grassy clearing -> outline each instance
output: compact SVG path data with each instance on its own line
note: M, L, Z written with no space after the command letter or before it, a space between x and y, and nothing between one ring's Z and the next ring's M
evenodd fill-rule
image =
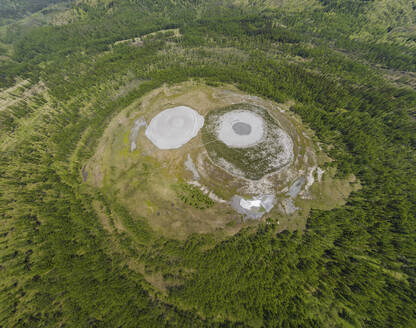
M242 227L254 224L254 222L242 223L241 216L225 204L213 202L196 187L183 188L185 182L193 179L192 173L185 169L184 162L189 154L196 165L201 176L200 183L222 199L228 200L235 194L251 196L249 192L241 191L247 189L247 181L234 177L214 164L209 158L200 134L181 148L173 150L159 150L144 136L144 129L141 129L136 140L137 149L130 153L129 134L135 120L142 117L148 122L160 111L170 107L185 105L195 109L204 116L216 109L251 100L232 86L220 86L214 87L195 81L169 86L164 86L151 92L135 102L113 118L104 133L92 158L86 164L84 172L88 172L87 182L101 190L109 199L113 199L126 208L134 221L117 223L129 231L137 217L137 224L145 220L156 233L169 237L183 239L193 233L215 233L229 235L238 232ZM318 159L310 155L313 142L311 136L304 138L305 127L292 115L280 112L275 105L265 100L257 99L255 101L268 108L294 140L295 148L294 156L300 159L293 163L291 170L301 170L322 163L324 159ZM281 221L281 225L293 230L303 227L310 207L314 207L316 203L306 201L305 205L297 205L303 209L294 216L284 216L275 209L268 215ZM274 191L284 188L295 178L290 171L274 177L271 182ZM316 201L333 205L338 204L337 194L332 192L332 180L329 180L327 188L323 180L322 185L329 191L322 194ZM328 202L327 197L335 200Z
M145 40L157 39L162 37L165 38L173 37L171 38L177 38L181 36L180 32L178 28L174 28L176 29L166 29L153 32L142 36L129 39L121 40L115 42L114 45L127 44L134 45L139 46L137 45L142 45Z

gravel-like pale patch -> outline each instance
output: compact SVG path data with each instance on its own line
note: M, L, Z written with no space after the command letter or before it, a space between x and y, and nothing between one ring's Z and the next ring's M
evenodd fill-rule
M195 181L200 179L200 177L199 173L189 153L187 155L187 160L184 162L185 168L191 172L192 172Z
M250 199L246 199L238 195L233 196L229 204L239 213L245 215L246 218L255 219L259 219L265 214L271 211L276 203L276 199L275 195L271 194L268 194L256 197Z
M137 137L141 127L145 127L147 124L144 118L140 118L136 120L133 127L132 126L131 132L129 137L130 143L130 151L134 151L136 148L137 147L136 142Z

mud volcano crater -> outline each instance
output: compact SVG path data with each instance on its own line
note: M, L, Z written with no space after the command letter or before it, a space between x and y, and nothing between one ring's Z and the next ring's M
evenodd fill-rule
M205 124L202 130L202 139L210 158L215 164L233 175L252 180L258 180L266 175L277 171L290 164L293 160L293 142L291 138L282 128L277 121L272 118L266 109L260 106L246 103L242 103L229 106L212 111L205 117Z

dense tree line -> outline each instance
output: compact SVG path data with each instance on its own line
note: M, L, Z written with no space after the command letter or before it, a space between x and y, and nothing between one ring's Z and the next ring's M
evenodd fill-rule
M24 17L25 15L39 11L48 6L54 4L61 2L65 2L65 1L69 2L72 0L3 0L0 4L0 22L4 19L16 19Z
M299 326L310 327L411 327L416 324L415 299L416 258L415 253L416 180L414 111L416 94L412 89L400 89L385 81L377 69L364 61L358 61L332 48L331 39L344 40L349 8L359 2L323 1L325 11L333 11L341 30L312 32L294 16L284 17L286 28L274 23L282 13L273 12L262 15L237 8L205 8L205 18L196 17L198 2L173 4L163 2L119 1L113 8L113 15L108 14L108 4L96 7L82 5L89 19L62 27L42 27L29 32L15 43L14 62L2 67L2 85L11 84L16 75L30 78L34 84L41 79L48 88L49 100L40 97L16 104L0 112L1 135L11 137L14 142L3 146L0 163L0 305L0 325L18 327L94 326L99 327L243 327L250 326L287 327ZM193 235L182 241L161 237L150 228L145 219L134 217L115 200L83 183L80 173L83 163L91 156L106 126L113 116L141 96L165 83L171 84L189 80L201 80L211 84L232 83L244 91L280 102L296 100L291 109L314 130L333 161L338 175L355 174L363 188L351 194L345 206L329 211L311 211L305 232L280 231L275 217L256 227L244 229L234 236L219 241L215 235ZM164 28L180 26L181 37L159 34L138 47L127 44L113 45L114 41L130 38ZM132 260L141 263L148 274L161 273L167 286L165 294L156 290L132 264ZM96 211L90 206L97 201L110 221L121 220L126 230L122 232L104 230ZM404 57L400 47L391 46L394 53L389 60L399 61L401 69L414 70L413 60ZM137 88L120 97L115 96L129 74L142 81ZM375 53L367 43L358 47L365 53ZM235 52L214 52L219 47ZM32 129L25 125L33 118ZM181 21L176 18L186 12Z

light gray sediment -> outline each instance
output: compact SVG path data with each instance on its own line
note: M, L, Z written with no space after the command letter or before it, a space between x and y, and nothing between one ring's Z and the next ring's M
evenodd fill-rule
M189 153L187 156L187 160L184 162L185 168L192 172L193 175L195 180L199 180L200 178L199 172L198 172L196 167Z
M129 137L130 145L130 150L131 152L135 150L137 146L136 143L136 139L140 130L141 127L147 126L147 124L143 117L141 117L135 121L134 125L131 130L131 132Z
M159 149L176 149L181 147L197 135L199 131L204 125L204 119L198 112L191 108L186 106L180 106L167 109L157 114L150 122L145 132L146 137Z
M300 192L302 188L306 182L306 178L303 176L302 176L295 180L295 181L290 187L288 192L287 193L292 199L296 198Z
M300 193L307 181L305 177L306 176L301 176L295 180L289 188L285 195L289 196L290 197L284 199L279 202L279 206L278 207L281 212L290 215L296 212L299 208L295 206L294 201L295 199Z
M296 211L300 209L294 205L294 200L291 198L287 198L283 200L282 200L279 206L279 209L284 213L288 215L290 215L296 212Z
M271 211L275 204L276 204L276 200L275 195L269 194L266 195L258 196L248 200L238 195L234 195L231 199L230 204L237 212L246 216L246 218L255 219L259 219L265 214ZM251 207L250 204L254 204Z

